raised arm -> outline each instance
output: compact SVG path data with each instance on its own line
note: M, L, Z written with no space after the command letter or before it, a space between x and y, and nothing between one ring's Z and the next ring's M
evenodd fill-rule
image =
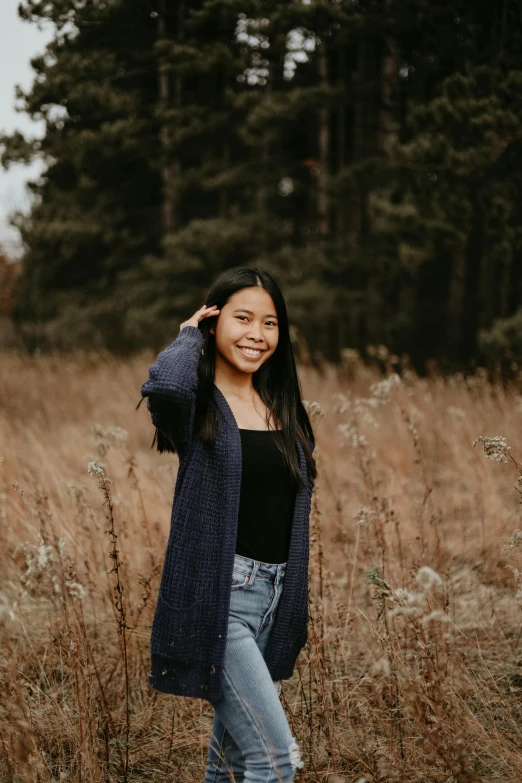
M191 397L197 389L197 370L201 348L203 344L203 335L197 326L186 326L180 332L177 338L165 349L159 353L155 363L149 369L149 378L141 387L142 396L147 396L155 394L165 395L175 401L181 401Z
M176 451L180 457L187 451L190 443L194 419L196 394L198 381L197 370L203 343L203 336L197 325L202 318L217 314L215 307L202 307L190 320L181 325L179 336L164 350L158 356L155 363L149 368L149 378L141 387L142 397L147 397L147 406L156 429L157 447L159 451Z

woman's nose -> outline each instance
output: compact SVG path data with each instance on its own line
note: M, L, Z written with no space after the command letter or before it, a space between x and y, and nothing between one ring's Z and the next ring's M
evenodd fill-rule
M252 326L247 335L247 339L250 339L258 341L263 339L263 336L261 326L252 325Z

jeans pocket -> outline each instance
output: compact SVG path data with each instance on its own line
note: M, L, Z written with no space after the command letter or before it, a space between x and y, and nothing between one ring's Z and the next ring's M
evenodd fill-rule
M231 589L233 591L243 589L246 587L249 582L249 575L244 572L237 569L234 569L232 576L232 580Z

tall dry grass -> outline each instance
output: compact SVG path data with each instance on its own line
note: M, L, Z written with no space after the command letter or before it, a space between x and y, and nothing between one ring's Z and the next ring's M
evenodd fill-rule
M284 683L282 699L305 762L296 781L431 781L522 781L521 534L517 456L522 459L522 408L516 391L489 384L484 376L419 379L406 368L399 383L388 366L387 379L348 354L344 371L325 365L322 375L304 367L299 371L316 433L318 471L311 516L310 625L309 642L299 657L294 677ZM178 458L151 451L152 427L146 409L134 410L153 355L124 362L101 356L23 358L4 355L0 383L0 476L0 781L20 782L141 780L199 783L203 778L213 710L206 701L161 695L148 686L149 635L168 532ZM511 451L500 441L472 444L477 437L505 436Z

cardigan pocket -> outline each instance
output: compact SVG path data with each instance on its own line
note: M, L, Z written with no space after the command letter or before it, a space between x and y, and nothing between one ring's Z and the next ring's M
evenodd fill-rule
M160 592L157 599L157 603L152 625L151 640L151 654L169 658L185 660L198 658L198 654L204 646L205 638L205 623L202 615L203 601L196 602L186 607L176 607L165 600Z

